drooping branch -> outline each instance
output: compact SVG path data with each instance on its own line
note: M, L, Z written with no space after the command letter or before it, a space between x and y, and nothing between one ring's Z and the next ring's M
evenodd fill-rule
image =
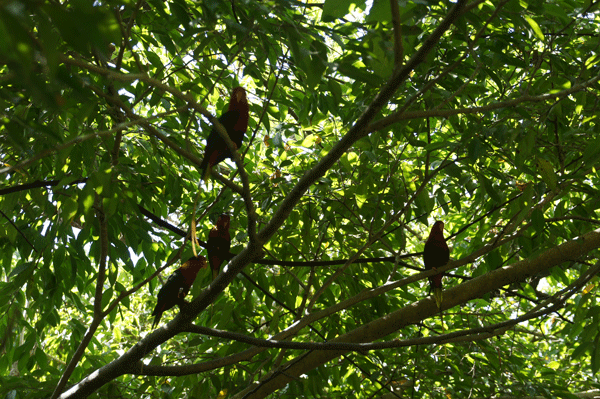
M37 180L33 182L13 186L2 189L0 189L0 196L32 189L46 187L53 187L58 185L65 180L67 185L75 185L87 182L88 178L81 178L69 181L69 178L61 180L56 179L54 180ZM147 217L159 226L171 231L183 237L187 236L186 232L164 220L141 205L138 204L138 208L141 214Z
M16 170L20 170L43 158L53 155L63 150L84 142L99 138L109 137L129 127L140 125L144 123L148 123L153 120L180 110L180 109L176 110L172 110L145 118L137 118L128 122L120 123L113 128L109 130L80 135L53 148L50 148L39 153L14 165L5 167L0 170L0 174L9 173ZM102 97L106 97L106 93L102 93Z
M23 232L13 221L11 218L9 218L0 208L0 213L11 225L23 238L31 247L33 250L37 252L37 250L34 245Z
M371 133L382 130L395 123L406 120L417 119L421 119L433 117L446 118L456 115L484 113L503 108L511 108L527 102L541 102L548 101L566 97L594 85L600 81L600 72L599 74L584 82L573 85L571 88L554 93L547 93L539 95L525 95L512 99L482 106L465 108L447 109L442 110L438 109L406 112L399 111L378 120L370 124L366 129L367 133Z

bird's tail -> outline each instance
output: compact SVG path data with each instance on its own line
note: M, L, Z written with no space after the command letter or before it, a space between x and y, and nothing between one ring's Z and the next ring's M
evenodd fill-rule
M441 287L433 287L432 289L432 293L437 306L440 311L441 309L443 295Z
M204 170L203 175L203 180L207 182L209 181L212 167L209 165L211 164L207 164L207 165Z
M200 166L201 176L202 180L207 181L209 179L211 171L211 166L208 157L205 156Z
M212 280L214 281L219 274L219 269L213 269L212 272Z
M158 312L154 313L154 312L151 314L155 316L154 321L152 325L152 329L155 329L158 324L161 317L162 313Z

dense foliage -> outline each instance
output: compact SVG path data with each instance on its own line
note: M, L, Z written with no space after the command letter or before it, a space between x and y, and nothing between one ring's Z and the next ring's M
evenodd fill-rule
M327 0L323 3L289 1L159 0L55 1L8 0L0 3L0 395L7 398L92 397L154 398L171 397L260 398L517 397L530 396L559 397L598 392L600 361L600 306L598 292L600 233L599 4L581 0L361 1ZM231 214L232 252L238 254L212 284L210 270L202 269L188 297L192 304L166 312L154 332L150 315L161 284L174 268L201 248L220 213ZM237 160L219 164L210 182L200 182L199 166L213 117L221 114L235 86L247 89L251 121ZM420 253L434 220L443 220L451 254L446 273L441 313L431 297ZM196 230L201 246L191 245Z

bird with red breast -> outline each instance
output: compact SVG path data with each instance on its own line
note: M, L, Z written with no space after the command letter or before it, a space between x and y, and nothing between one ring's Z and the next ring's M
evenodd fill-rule
M157 297L157 303L152 314L155 318L152 327L154 329L159 322L163 313L177 305L182 306L186 303L184 299L193 284L200 269L206 267L206 259L202 256L197 256L189 259L180 267L171 274L159 291Z
M231 240L229 231L230 223L230 216L226 214L219 215L219 217L214 228L210 230L207 242L207 251L209 263L212 271L212 276L213 280L217 277L220 271L221 264L232 257L229 251L230 251Z
M447 264L449 260L449 255L450 251L443 234L444 224L442 221L436 221L432 227L431 231L425 245L423 253L423 259L425 266L425 270L437 269ZM433 294L437 307L441 310L442 298L442 284L443 272L429 277L430 289Z
M241 87L237 87L233 89L230 99L228 110L217 119L225 129L229 137L238 150L242 143L247 130L249 118L249 107L245 89ZM213 167L227 158L231 158L232 154L224 140L214 126L208 137L203 159L200 166L201 175L203 180L207 181Z

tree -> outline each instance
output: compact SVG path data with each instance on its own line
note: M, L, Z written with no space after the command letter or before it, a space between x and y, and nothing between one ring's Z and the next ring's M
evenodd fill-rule
M600 235L600 129L598 122L598 3L557 1L355 2L328 0L324 2L141 1L51 2L6 1L0 4L1 110L0 265L0 393L7 398L142 397L477 397L571 397L597 394L600 361L598 283ZM183 260L201 250L207 233L221 213L231 214L232 252L236 254L212 284L209 270L201 271L189 296L191 304L166 313L154 332L150 316L161 281ZM234 159L214 169L211 184L201 184L198 170L206 136L238 84L247 89L251 116L248 135ZM452 258L445 268L424 272L420 256L432 221L443 220ZM445 272L441 313L429 295L427 277Z

